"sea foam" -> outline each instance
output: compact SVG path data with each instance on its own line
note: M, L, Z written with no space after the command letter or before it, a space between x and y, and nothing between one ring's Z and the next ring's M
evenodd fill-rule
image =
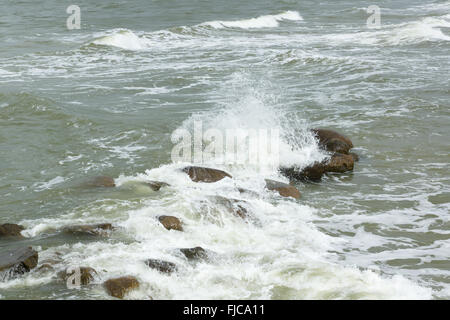
M254 18L240 20L230 21L219 21L221 20L205 22L199 25L202 26L208 26L212 27L216 29L227 28L240 28L244 29L263 28L273 28L279 26L279 22L284 20L289 21L296 21L303 20L300 14L296 11L287 11L282 13L274 15L264 15Z

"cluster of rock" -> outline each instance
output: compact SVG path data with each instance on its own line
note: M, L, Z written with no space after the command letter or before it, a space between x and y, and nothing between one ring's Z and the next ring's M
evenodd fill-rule
M352 141L348 138L334 131L325 129L313 129L312 132L318 140L320 148L331 153L331 156L327 159L321 162L316 162L306 167L284 167L280 168L280 172L291 180L310 181L320 181L324 174L329 172L334 173L342 173L353 170L354 166L354 162L359 160L359 156L357 154L349 152L353 147Z
M321 148L331 153L330 158L322 162L317 162L303 168L296 167L280 168L280 172L291 180L290 184L268 179L265 180L266 189L277 193L283 197L290 197L294 199L299 199L301 195L298 189L292 185L293 181L298 180L304 181L306 180L319 181L326 172L335 172L340 173L353 170L354 162L358 160L358 155L349 152L353 145L352 141L346 137L334 131L323 129L312 129ZM59 261L45 260L38 266L38 252L29 247L20 247L15 249L11 249L0 253L0 280L24 274L37 267L38 270L54 270L53 265ZM188 175L193 182L213 183L226 178L232 179L231 175L224 171L216 169L196 166L187 166L181 170ZM122 299L128 292L139 287L141 283L133 276L122 277L109 279L102 284L106 292L113 297ZM75 225L63 227L60 231L67 235L80 236L107 236L115 229L111 223L102 223L89 225ZM246 200L228 198L220 196L214 196L213 201L223 207L236 216L251 221ZM148 267L163 273L170 274L178 271L178 266L172 262L155 259L149 259L144 262ZM26 228L16 224L1 224L0 229L0 239L23 239L21 232ZM180 254L190 261L195 261L208 258L212 253L200 247L178 249ZM183 232L183 222L175 216L162 215L157 218L164 228L171 231ZM94 280L97 273L93 268L83 266L78 268L80 275L80 285L88 285ZM105 187L110 188L116 186L114 179L104 176L93 178L87 185L95 187ZM147 181L143 183L155 191L170 185L164 182L154 181ZM60 280L67 281L74 272L60 271L57 275ZM258 195L250 190L238 189L242 193Z

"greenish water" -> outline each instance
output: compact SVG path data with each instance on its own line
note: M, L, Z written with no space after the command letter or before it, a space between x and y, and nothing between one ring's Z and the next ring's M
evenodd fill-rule
M53 272L32 272L19 278L0 281L0 299L108 299L100 283L118 275L136 275L142 287L128 297L132 299L275 299L450 299L450 266L449 87L450 7L449 1L377 1L381 9L381 28L368 29L365 1L226 1L76 1L81 10L81 30L66 29L67 7L72 3L64 1L2 1L0 29L0 223L20 223L26 227L24 241L0 240L0 249L29 245L38 250L41 259L60 257L57 270L73 265L93 266L99 273L94 285L75 291L56 281ZM223 166L236 180L198 186L176 171L177 165L171 163L172 133L179 128L189 128L195 118L218 130L279 127L289 146L304 141L294 135L297 129L328 127L350 136L361 159L352 173L326 176L321 183L296 184L303 196L297 201L280 198L264 191L260 183L266 177L284 179L275 172L257 172L252 167ZM260 225L247 224L219 210L208 201L206 210L201 204L206 195L240 196L235 187L245 187L260 193L260 198L245 198ZM73 238L57 233L57 229L68 224L111 222L118 228L108 239ZM177 254L176 248L199 245L218 253L212 261L190 264ZM180 264L182 271L171 277L148 269L142 261L149 258L160 258ZM185 224L185 233L163 230L155 217L162 214L179 216ZM119 188L83 188L84 181L99 175L113 176ZM306 165L316 150L313 145L303 144L299 151L279 154L281 163L294 155ZM168 182L172 186L155 192L136 183L143 178Z

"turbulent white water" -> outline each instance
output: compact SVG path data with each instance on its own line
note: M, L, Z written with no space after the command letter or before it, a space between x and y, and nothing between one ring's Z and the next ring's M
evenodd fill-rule
M198 26L208 26L212 27L216 29L227 28L240 28L244 29L263 28L271 28L278 27L280 21L298 21L303 19L298 12L294 11L289 11L275 15L266 15L255 18L233 21L212 21L203 23Z
M134 240L130 244L102 241L50 248L40 252L41 259L53 258L58 251L64 261L57 265L61 269L73 265L88 265L99 271L98 281L115 276L136 275L144 285L127 298L145 299L151 296L157 299L253 299L293 298L320 299L426 299L431 297L431 292L400 276L389 277L379 275L376 270L362 270L350 265L344 266L329 261L332 250L346 245L345 241L325 235L314 226L317 210L290 199L283 198L265 189L264 177L286 181L276 172L253 167L227 165L219 167L233 174L233 179L227 178L213 184L193 182L180 170L186 163L164 165L133 176L122 176L115 178L120 191L131 190L135 195L148 195L139 209L121 209L127 202L96 204L112 214L106 218L120 228L114 237ZM298 164L307 164L324 157L314 140L308 135L303 121L287 121L276 108L271 108L272 98L264 95L264 87L257 88L244 74L236 74L225 86L227 92L234 92L235 99L217 109L194 115L182 124L182 128L190 128L191 121L201 119L205 126L212 126L219 129L240 128L276 127L282 130L283 145L280 151L283 161L294 161ZM21 221L29 228L22 233L35 237L69 224L103 222L106 217L96 217L95 211L73 212L56 218ZM246 201L252 219L247 222L233 215L213 199L215 195ZM142 262L149 258L162 259L176 263L181 269L176 275L167 276L150 269ZM177 248L201 246L211 251L210 260L192 264L181 256ZM32 272L22 279L1 283L0 288L42 284L51 281L51 277ZM184 222L184 232L165 230L156 218L160 215L175 215ZM172 185L156 193L138 182L148 180L164 181ZM254 191L257 196L241 194L238 187ZM101 297L106 294L98 287L92 293ZM244 113L248 115L244 120L240 115Z

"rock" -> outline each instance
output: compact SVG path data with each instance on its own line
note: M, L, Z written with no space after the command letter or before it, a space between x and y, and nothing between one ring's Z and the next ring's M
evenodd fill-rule
M88 186L97 187L116 187L114 179L108 176L96 176L98 177L94 177L91 181L87 183Z
M153 191L158 191L163 187L168 186L170 185L164 182L154 181L146 181L145 184L146 185L150 187Z
M196 247L192 248L184 248L180 249L181 253L189 260L198 260L207 258L207 251L204 249L200 247Z
M180 220L176 217L172 216L167 216L163 215L163 216L158 217L158 219L164 227L168 230L172 230L183 231L182 224Z
M336 153L334 154L333 154L329 161L324 164L324 168L326 172L331 172L342 173L353 170L354 166L354 160L353 156L346 154Z
M145 264L149 266L150 268L155 269L163 273L167 273L169 274L176 271L178 269L177 268L176 264L170 262L154 259L149 259L145 261Z
M22 234L21 236L21 231L25 229L23 226L15 224L9 224L8 223L0 225L0 238L14 237L19 238L23 238Z
M250 190L242 188L238 188L239 193L247 195L253 197L259 197L259 194L257 192Z
M9 276L12 276L26 273L37 266L38 262L38 253L30 247L22 247L20 248L7 250L3 252L0 252L0 272L5 273Z
M353 149L353 144L350 139L340 134L335 131L326 129L312 129L313 134L317 137L319 141L319 145L324 149L331 152L335 152L347 154L352 147Z
M62 230L65 233L73 235L83 235L100 236L104 236L108 234L108 232L113 230L114 229L112 225L108 223L103 223L105 224L82 225L77 225L64 227Z
M202 167L192 166L188 166L183 169L183 172L187 173L193 182L204 182L209 183L216 182L226 177L233 178L229 174L223 171L216 169Z
M87 285L93 281L94 279L94 275L98 274L97 273L95 269L88 267L79 267L80 285ZM65 281L66 281L72 276L78 272L75 268L71 268L66 270L65 270L58 273L58 277ZM70 270L70 272L67 271Z
M284 167L280 168L280 172L285 176L291 180L308 181L320 181L322 177L325 173L325 168L323 163L316 162L311 165L300 170L299 168L293 167L288 168Z
M291 185L282 182L274 181L276 180L265 179L266 185L267 190L277 191L281 196L286 197L292 197L295 199L299 199L301 195L300 194L299 190L295 187Z
M348 171L352 171L354 167L354 155L338 153L336 151L329 159L322 162L316 162L312 165L300 170L295 167L287 168L280 168L280 172L287 177L292 180L309 181L320 181L321 177L327 172L343 173Z
M248 210L242 205L246 203L246 202L242 200L232 199L219 196L213 196L215 197L211 197L214 201L223 206L232 213L237 216L244 219L249 218Z
M134 289L139 288L139 282L135 277L131 276L125 276L127 277L123 277L111 279L108 280L103 284L109 295L121 299L130 291Z

